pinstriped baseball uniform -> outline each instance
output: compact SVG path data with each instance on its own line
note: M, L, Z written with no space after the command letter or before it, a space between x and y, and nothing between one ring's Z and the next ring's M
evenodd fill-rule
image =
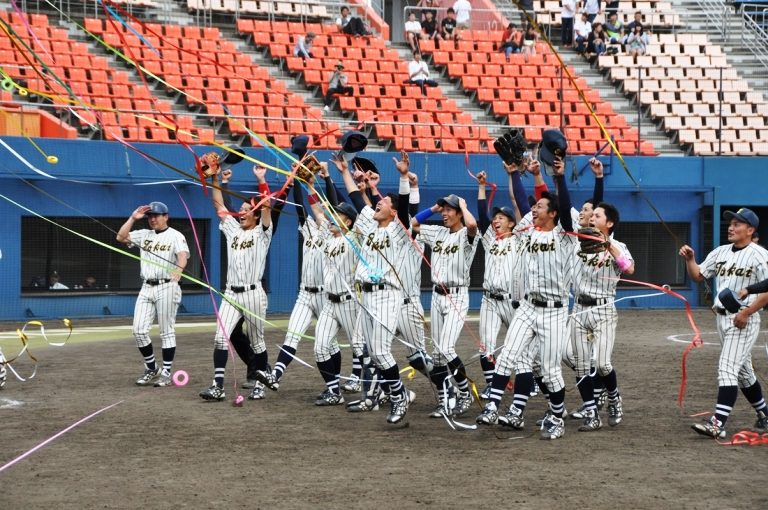
M448 293L444 296L433 290L430 315L432 336L434 347L433 359L436 366L443 366L457 357L455 346L465 322L469 303L468 288L470 281L470 269L479 241L479 235L470 240L465 226L453 233L446 227L435 225L421 225L418 239L431 248L432 284Z
M298 228L303 238L301 279L299 294L289 319L288 329L285 340L284 345L296 349L302 336L307 330L313 317L318 318L325 304L325 296L322 291L324 262L323 250L326 237L312 218L307 218L303 225Z
M747 286L768 278L768 252L753 242L741 249L736 249L732 244L724 245L714 249L698 267L703 278L715 278L715 285L718 291L727 288L737 291ZM756 312L749 317L747 325L744 329L734 327L732 314L726 312L725 316L717 314L717 325L722 347L718 369L719 386L739 386L746 389L757 381L752 365L751 351L758 338L760 326L760 316ZM748 306L757 298L753 294L742 301ZM720 301L716 298L714 308L722 308Z
M398 271L404 287L403 292L403 304L399 310L397 329L407 343L417 348L406 346L407 355L411 356L419 350L423 352L426 348L424 330L424 311L421 302L421 276L422 254L424 250L424 244L420 242L409 242L408 246L404 247L401 257L401 264Z
M358 264L355 274L355 281L363 286L370 285L378 286L372 292L363 292L361 316L362 334L368 345L372 360L379 370L387 370L397 364L391 353L391 345L397 325L398 313L403 297L401 277L397 274L399 259L410 239L406 229L397 221L392 221L385 227L379 227L374 217L374 210L366 206L358 216L354 227L361 237L361 260Z
M508 327L515 312L513 302L519 302L523 297L523 293L519 246L515 235L509 235L500 239L491 225L481 239L485 253L485 267L483 287L484 293L481 303L480 316L480 336L487 356L494 356L497 338L502 324Z
M600 375L604 376L612 371L611 357L614 345L618 315L614 303L617 284L621 273L612 255L607 251L596 254L581 253L577 244L577 252L574 258L574 306L571 320L572 342L576 372L578 377L582 377L591 372L591 354L594 349L596 357L595 365ZM612 243L628 261L633 262L632 256L624 243L611 239Z
M531 342L537 342L541 365L542 376L550 391L554 393L564 388L561 364L565 343L568 339L566 325L568 310L568 290L572 276L572 263L569 259L575 254L576 237L567 234L559 224L551 231L527 230L519 234L519 240L522 244L522 271L527 294L516 313L508 330L504 346L497 358L496 372L509 377L514 370L517 374L532 372L533 355L536 350L531 348ZM547 305L538 307L534 302Z
M244 318L244 331L250 339L254 352L259 353L266 351L263 322L266 313L267 297L261 285L261 281L265 268L267 255L272 237L272 225L265 229L259 223L252 229L244 230L233 216L225 216L220 222L219 227L227 241L228 268L227 273L227 287L220 308L221 325L217 330L214 341L215 349L227 350L228 346L227 340L240 319ZM238 306L254 314L244 313Z
M151 344L149 330L157 315L163 349L176 347L175 328L174 330L177 309L181 299L181 290L178 283L171 281L171 272L176 266L178 254L182 252L190 253L184 235L169 226L168 228L159 233L149 229L132 230L129 235L131 244L139 248L141 253L141 277L144 281L135 305L133 324L133 333L139 348ZM147 281L164 282L151 286Z
M315 340L315 357L317 362L328 361L339 349L338 342L336 338L340 327L344 329L349 339L353 338L355 331L355 325L359 309L359 305L354 294L354 277L357 259L356 253L350 243L358 244L354 233L349 233L349 239L342 235L335 237L329 232L327 222L323 222L322 230L325 234L324 251L324 268L325 279L322 285L328 297L317 321Z

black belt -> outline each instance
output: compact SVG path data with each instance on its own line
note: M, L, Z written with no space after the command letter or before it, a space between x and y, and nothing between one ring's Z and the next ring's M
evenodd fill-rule
M341 303L352 299L352 295L349 293L339 294L327 293L327 296L329 300L333 303Z
M303 291L304 290L311 293L318 293L322 291L322 287L310 287L306 286L308 287L303 287Z
M258 287L257 286L256 284L252 284L248 286L231 286L230 289L233 292L238 293L242 293L250 290L254 290Z
M403 305L407 305L411 303L412 301L410 297L407 297L403 299Z
M162 284L168 283L172 281L171 279L148 279L143 282L151 286L156 286Z
M494 300L503 301L511 298L511 294L509 293L496 293L492 291L486 291L488 290L484 291L484 295L489 298Z
M607 304L610 300L607 298L593 298L589 296L585 295L579 295L576 300L579 305L588 306L595 306Z
M380 290L384 290L388 287L387 286L383 284L375 284L367 282L363 282L361 286L362 286L362 290L365 292L372 292Z
M719 315L723 315L723 316L728 314L728 312L725 308L715 307L712 309L714 313Z
M548 301L540 300L530 297L526 294L526 299L532 304L537 307L552 308L562 308L563 306L562 301Z
M433 289L435 293L445 296L446 295L459 293L463 287L445 287L436 285Z

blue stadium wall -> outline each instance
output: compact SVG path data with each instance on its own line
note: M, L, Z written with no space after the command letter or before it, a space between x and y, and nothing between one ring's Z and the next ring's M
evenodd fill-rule
M132 315L135 295L101 293L93 296L21 296L21 217L29 214L8 199L44 216L79 216L127 218L136 206L160 199L171 207L172 221L184 221L184 200L194 218L211 219L213 233L216 225L210 202L199 186L186 183L178 184L136 185L150 181L168 181L182 176L117 143L36 139L43 153L58 156L58 165L47 164L44 157L24 138L5 137L1 140L33 167L52 176L42 176L0 145L0 194L7 198L0 201L0 320L22 320L30 310L37 317L81 317L102 315L105 307L114 315ZM703 209L710 205L719 217L720 207L744 205L759 208L768 205L768 158L629 157L625 159L638 188L614 157L607 157L606 198L620 207L623 221L659 222L647 201L651 202L666 221L691 223L689 243L701 254L702 233L700 223ZM294 304L298 283L296 217L285 213L271 247L267 276L270 283L269 312L288 313ZM412 169L420 176L422 204L429 204L447 193L460 193L473 205L477 187L467 174L464 155L416 154L411 155ZM183 170L193 168L193 159L186 148L172 145L136 144L139 149ZM496 201L506 201L506 178L496 155L473 155L468 159L472 171L487 170L492 181L502 183ZM202 247L214 288L220 288L220 236L213 235L209 246ZM366 153L382 171L382 189L396 190L397 180L390 153ZM211 298L208 294L187 292L182 299L185 311L191 314L212 314ZM577 206L590 195L595 181L587 168L575 182L568 179L572 197ZM681 302L666 296L621 302L619 306L653 308L679 307ZM237 164L232 189L253 189L249 162ZM262 149L245 149L251 157L286 169L274 154ZM688 286L680 291L695 305L699 305L697 288ZM713 222L711 236L715 245L720 244L720 221ZM585 170L587 157L575 157L575 168ZM648 293L642 290L620 290L621 297ZM479 308L480 293L472 292L471 307ZM278 187L278 175L270 173L271 189ZM429 293L422 294L425 307L429 306ZM211 148L195 147L199 155ZM764 214L763 236L768 216ZM321 152L318 157L326 158L329 154ZM668 253L671 262L677 253ZM56 198L50 198L32 185ZM569 163L568 176L574 170Z

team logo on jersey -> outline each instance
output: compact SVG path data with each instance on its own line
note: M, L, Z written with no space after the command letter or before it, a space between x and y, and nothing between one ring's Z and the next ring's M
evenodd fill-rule
M163 244L155 242L154 244L152 240L144 240L142 248L143 250L151 252L168 252L172 251L172 244Z
M248 239L246 240L240 241L238 236L235 236L232 241L230 247L235 250L241 250L251 248L254 246L254 242L253 238Z
M335 257L346 253L346 244L342 242L336 246L330 249L326 248L325 253L328 257Z
M313 238L309 238L305 240L304 246L308 248L320 248L323 246L323 242L322 238L318 238L312 239Z
M453 254L459 251L459 245L444 245L442 241L436 241L433 249L433 253Z
M555 252L555 243L554 239L553 239L547 243L543 242L532 242L529 238L525 249L530 253L536 253Z
M375 239L375 233L369 233L364 244L368 247L374 250L379 250L391 247L390 239L388 235L380 240Z
M726 276L751 277L753 269L752 267L738 267L733 263L726 268L725 266L726 262L719 262L715 264L715 271L716 275L722 277Z
M606 252L607 253L601 254L589 254L579 251L577 254L584 264L591 267L601 268L613 262L614 260L612 256Z
M505 256L512 251L511 245L507 244L503 247L498 244L500 243L495 243L490 247L489 253L494 256L501 257Z

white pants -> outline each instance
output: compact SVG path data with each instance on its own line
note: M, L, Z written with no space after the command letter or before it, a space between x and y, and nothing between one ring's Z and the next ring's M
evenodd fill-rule
M350 340L354 337L356 320L358 313L359 306L352 295L353 298L340 303L335 303L327 300L321 312L316 326L314 352L316 361L321 362L329 360L331 356L340 351L338 344L337 337L339 329L343 328Z
M241 318L244 318L243 330L250 340L254 352L259 353L266 351L264 336L264 325L263 320L266 314L267 302L267 296L260 284L257 284L256 288L240 293L236 293L228 289L225 293L220 308L219 313L221 320L221 324L217 329L214 341L214 349L228 350L228 339ZM252 314L242 312L241 308L252 312ZM237 304L240 308L231 303Z
M171 348L176 347L175 327L176 314L182 295L179 283L174 281L153 286L145 283L141 289L135 304L133 324L133 333L138 347L145 347L151 343L149 332L156 316L159 325L162 348Z

